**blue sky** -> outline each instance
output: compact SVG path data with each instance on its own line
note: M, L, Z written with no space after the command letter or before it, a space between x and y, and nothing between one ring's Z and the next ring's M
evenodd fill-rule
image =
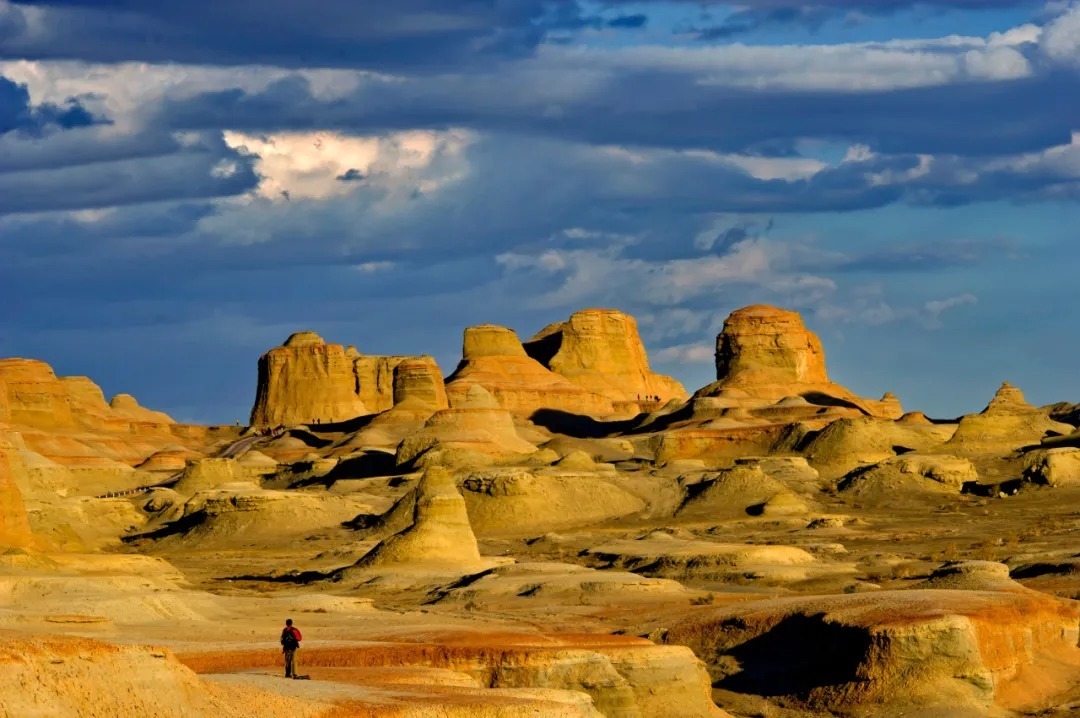
M430 353L452 371L464 326L487 321L512 326L524 337L582 307L614 306L637 316L655 368L676 375L692 390L711 381L714 336L731 309L761 301L797 309L824 341L832 378L869 397L895 391L907 407L943 417L979 410L1003 379L1019 385L1034 403L1080 400L1076 221L1080 184L1080 5L1071 2L850 0L757 3L401 0L395 3L319 2L216 0L170 3L145 0L0 2L0 355L47 359L60 373L92 375L108 393L126 392L185 421L228 422L245 417L253 397L257 356L296 330L309 328L368 353Z

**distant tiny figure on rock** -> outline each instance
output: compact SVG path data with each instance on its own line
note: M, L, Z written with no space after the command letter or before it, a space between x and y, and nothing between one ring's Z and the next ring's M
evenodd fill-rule
M280 641L283 650L285 665L285 678L300 678L296 671L296 653L300 646L302 639L302 633L294 626L291 618L286 620L285 627L282 632Z

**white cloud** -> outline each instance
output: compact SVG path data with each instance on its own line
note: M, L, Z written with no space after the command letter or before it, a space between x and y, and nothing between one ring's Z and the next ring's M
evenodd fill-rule
M1049 58L1055 61L1068 64L1080 64L1080 4L1074 3L1046 26L1040 39L1040 47Z
M804 301L832 293L836 287L832 280L793 269L789 247L757 237L736 243L724 255L705 255L688 259L650 260L626 257L622 246L595 250L548 250L539 254L505 253L496 257L496 261L508 271L539 271L545 274L562 276L560 286L535 300L539 306L573 306L591 301L600 286L610 296L624 296L652 306L676 306L693 299L715 296L735 285L760 286L776 292L799 297Z
M1030 64L1024 55L1012 47L1006 46L998 46L982 50L971 50L963 55L963 68L970 77L989 80L1005 80L1022 78L1031 74Z
M395 262L389 261L373 261L359 264L354 267L355 270L365 274L373 274L390 270L397 266Z
M959 295L950 297L944 299L927 301L923 306L922 317L925 325L929 328L940 328L942 325L941 314L951 309L958 307L977 304L978 300L976 296L969 293Z
M653 359L659 362L665 362L685 364L712 363L715 358L715 348L707 344L698 343L677 345L664 348L653 354Z

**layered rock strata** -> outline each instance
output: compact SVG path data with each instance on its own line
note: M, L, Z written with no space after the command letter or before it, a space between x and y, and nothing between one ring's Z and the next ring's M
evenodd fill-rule
M615 414L615 408L610 398L585 389L546 368L539 362L527 355L516 333L507 328L491 325L481 325L465 329L463 344L463 357L455 372L447 380L446 388L451 406L460 405L465 399L471 387L479 385L488 391L501 406L514 414L527 417L542 409L552 409L579 415L604 416Z
M550 370L587 390L607 397L616 403L631 404L666 402L673 399L686 399L688 394L681 384L671 377L652 372L634 318L619 311L607 309L587 309L572 314L568 320L545 327L524 345L526 352Z

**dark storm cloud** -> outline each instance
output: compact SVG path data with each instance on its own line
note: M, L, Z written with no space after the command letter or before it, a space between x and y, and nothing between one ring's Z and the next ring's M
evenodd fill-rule
M468 0L397 0L393 2L365 2L353 0L321 0L315 3L292 0L189 0L185 2L151 2L144 0L49 0L0 4L0 57L35 59L80 59L99 62L141 61L223 65L260 63L292 67L369 67L373 68L430 67L477 62L486 57L516 55L527 52L542 38L547 3L536 0L515 0L511 2L476 2ZM26 18L30 12L44 15L31 25Z
M66 129L89 126L100 121L75 100L71 100L63 106L47 103L32 105L30 95L27 87L0 75L0 135L16 131L32 136L37 136L49 128ZM7 163L7 158L0 159L0 171Z
M789 146L800 138L811 137L866 144L880 152L973 155L995 155L1036 150L1069 142L1072 130L1080 125L1080 75L1064 72L996 82L961 82L939 86L866 91L757 89L704 85L693 73L631 70L601 75L584 91L553 95L549 87L571 82L568 69L534 73L442 76L397 83L366 82L351 95L326 101L313 96L306 80L296 76L277 81L262 92L248 93L236 88L164 103L161 121L177 129L230 127L254 132L327 128L364 133L401 129L465 127L490 131L512 131L600 144L706 148L735 153L754 146Z
M953 10L996 10L1018 7L1040 8L1044 3L1031 0L829 0L810 3L800 2L796 3L789 0L757 0L753 3L736 3L737 9L715 25L696 28L695 33L698 39L708 41L725 40L749 33L764 30L801 28L814 31L830 21L860 19L864 17L889 15L916 8L934 11Z
M206 136L196 144L176 146L174 152L151 157L132 156L66 166L45 165L0 173L0 214L102 208L157 201L210 198L240 194L257 186L258 178L253 169L253 157L227 147L220 137Z

